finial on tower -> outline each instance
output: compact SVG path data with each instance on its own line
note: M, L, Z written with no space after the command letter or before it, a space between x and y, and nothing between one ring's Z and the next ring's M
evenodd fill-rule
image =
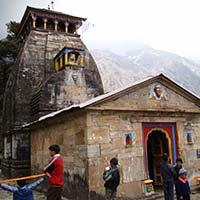
M51 1L52 10L54 10L54 1Z

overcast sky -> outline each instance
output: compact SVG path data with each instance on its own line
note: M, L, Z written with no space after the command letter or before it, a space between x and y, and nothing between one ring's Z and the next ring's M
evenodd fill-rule
M109 49L118 52L123 51L123 53L131 49L136 44L143 44L151 46L155 48L176 53L183 56L200 59L200 0L54 0L54 10L69 14L87 18L95 26L91 26L83 35L83 39L86 45L91 49ZM6 37L6 28L5 24L11 20L20 21L27 5L40 8L47 8L51 1L52 0L0 0L0 38Z

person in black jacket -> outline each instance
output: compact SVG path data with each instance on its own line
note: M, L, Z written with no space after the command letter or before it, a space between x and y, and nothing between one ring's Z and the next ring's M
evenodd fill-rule
M178 196L177 193L177 184L179 177L179 170L183 168L182 164L183 166L183 160L181 158L177 158L176 161L176 166L175 164L174 168L176 172L175 187L176 192L176 196ZM178 200L178 197L177 198Z
M177 180L179 176L179 170L184 167L181 165L183 165L183 161L182 158L177 158L176 161L176 166L175 164L174 168L177 174Z
M190 200L190 187L188 182L186 178L187 170L186 170L183 168L179 170L179 178L177 182L177 199L180 200Z
M105 182L104 186L105 188L105 196L106 200L114 200L116 196L117 192L117 188L120 182L120 177L119 170L117 166L118 165L118 161L117 158L112 158L110 161L110 167L104 171L103 178Z
M176 173L172 165L170 164L169 163L169 158L167 154L165 154L167 153L163 154L162 161L163 161L161 165L161 174L163 178L163 182L164 198L166 200L174 200L174 180L176 177Z

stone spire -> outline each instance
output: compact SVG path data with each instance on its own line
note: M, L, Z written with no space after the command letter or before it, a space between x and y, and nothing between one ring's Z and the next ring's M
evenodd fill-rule
M41 116L51 112L73 104L80 103L97 96L103 93L103 88L98 69L91 55L78 34L77 30L86 19L57 12L51 10L28 7L27 8L21 22L18 34L18 39L23 44L8 81L4 95L3 118L4 150L3 171L8 174L14 173L22 168L29 170L29 148L30 144L28 131L22 128L23 124L36 120ZM18 166L15 166L16 160Z

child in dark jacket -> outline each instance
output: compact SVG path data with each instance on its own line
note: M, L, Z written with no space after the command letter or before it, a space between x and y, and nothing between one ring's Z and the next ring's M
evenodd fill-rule
M108 200L115 199L116 197L117 192L117 188L120 182L120 177L119 170L117 166L118 165L118 161L117 158L112 158L110 161L110 167L104 171L103 178L105 182L104 186L105 188L105 199Z
M45 178L41 178L39 179L35 182L31 184L26 184L26 182L25 180L21 180L17 181L18 187L12 186L6 184L0 183L0 188L4 189L5 190L13 193L13 200L34 200L33 194L32 190L37 188L41 183L44 179Z
M176 161L176 166L175 164L174 169L176 172L175 183L175 187L177 199L178 199L177 190L177 183L179 179L179 170L183 168L182 164L183 166L183 160L181 158L177 158Z
M183 168L182 167L179 171L179 178L177 182L177 194L178 200L190 200L190 187L188 182L186 178L186 175L187 171Z

